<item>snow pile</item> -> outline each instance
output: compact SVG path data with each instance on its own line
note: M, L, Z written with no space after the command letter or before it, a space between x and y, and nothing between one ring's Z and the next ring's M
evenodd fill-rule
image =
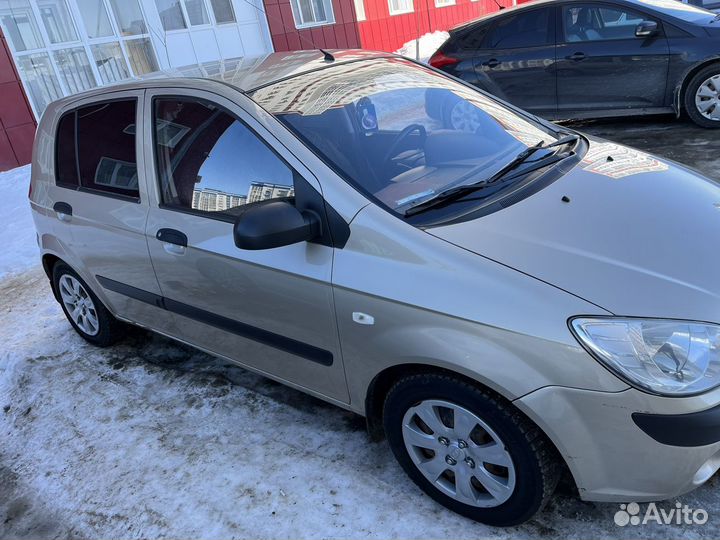
M30 164L0 174L0 217L0 236L3 242L3 248L0 252L0 279L11 273L19 273L39 263L40 259L34 224L31 215L28 194L30 179Z
M433 54L449 37L449 33L445 31L433 31L435 32L425 34L417 40L412 40L406 43L399 49L395 53L427 63ZM419 58L417 57L418 53L417 44L419 40Z

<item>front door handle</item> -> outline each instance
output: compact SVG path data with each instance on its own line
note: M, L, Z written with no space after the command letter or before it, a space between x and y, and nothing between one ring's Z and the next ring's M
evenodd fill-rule
M492 59L483 63L482 65L488 67L493 68L497 67L502 63L496 59Z
M579 52L574 53L574 54L567 56L566 57L567 60L577 61L581 61L586 59L587 57L585 53Z
M187 245L187 236L183 233L174 229L164 228L158 230L155 237L163 243L163 247L166 252L175 255L181 255L185 253Z
M67 222L71 221L71 217L73 213L73 210L71 205L67 203L58 201L53 205L53 209L56 213L59 220Z

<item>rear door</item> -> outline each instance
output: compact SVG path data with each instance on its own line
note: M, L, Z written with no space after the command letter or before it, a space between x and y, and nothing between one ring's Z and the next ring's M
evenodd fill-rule
M577 111L650 108L666 106L665 99L669 60L669 47L660 21L644 13L613 4L596 3L561 5L561 29L559 33L558 58L558 104L559 114ZM656 21L660 27L658 33L651 37L635 37L636 27L643 21Z
M348 400L334 309L331 279L333 248L324 244L304 242L268 250L248 251L234 245L233 222L246 205L284 198L302 209L314 204L318 214L325 211L317 180L249 114L232 101L213 93L178 88L148 90L146 100L149 121L147 129L148 176L153 175L155 196L146 228L151 259L162 291L163 304L176 320L179 338L287 382L340 401Z
M555 8L550 6L523 10L500 17L495 21L485 37L481 48L477 51L475 69L480 72L482 80L487 76L492 86L487 90L519 107L540 114L552 115L556 111L557 101L555 59Z
M52 186L59 236L66 244L68 262L101 294L114 312L122 317L166 332L168 320L155 304L138 297L138 290L150 296L159 294L159 288L151 262L145 237L145 225L149 208L142 163L143 140L137 129L143 114L143 90L105 93L100 100L94 98L75 102L61 116L57 127L56 170L56 186Z

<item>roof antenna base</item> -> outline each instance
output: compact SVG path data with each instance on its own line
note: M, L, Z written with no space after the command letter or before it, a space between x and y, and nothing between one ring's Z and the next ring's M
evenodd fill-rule
M324 61L329 62L334 62L335 58L330 52L326 51L321 48L317 49L324 55Z

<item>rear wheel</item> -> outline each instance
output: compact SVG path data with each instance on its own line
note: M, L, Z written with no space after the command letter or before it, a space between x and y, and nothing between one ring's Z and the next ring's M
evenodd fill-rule
M543 507L556 487L560 474L559 460L553 447L540 430L518 411L495 396L470 384L445 375L425 374L407 377L396 383L389 392L384 405L384 428L394 455L410 478L431 497L453 511L480 522L496 526L511 526L525 522Z
M684 105L689 117L697 124L706 128L720 128L720 64L714 64L702 70L691 79L685 92Z
M112 344L124 335L124 324L115 319L77 273L65 263L59 262L53 267L53 283L61 306L68 320L77 333L87 341L97 346L105 347Z

